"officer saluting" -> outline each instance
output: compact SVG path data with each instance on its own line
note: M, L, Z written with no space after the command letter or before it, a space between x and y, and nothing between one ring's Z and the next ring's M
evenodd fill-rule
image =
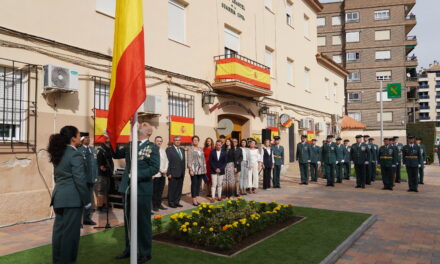
M409 144L404 146L402 149L403 160L403 164L405 165L408 176L408 182L409 188L408 192L418 192L418 170L421 166L422 162L422 157L420 147L414 142L415 140L414 136L408 136Z
M283 146L280 146L280 136L276 136L274 137L275 143L272 147L273 156L275 162L273 170L273 188L281 188L280 185L280 175L281 169L284 164L284 150Z
M356 138L356 143L353 144L351 148L351 159L353 162L355 166L356 178L356 188L365 188L366 180L366 174L369 162L369 156L370 152L368 149L368 145L364 142L362 142L362 135L358 135L354 138Z
M327 181L327 185L325 186L330 186L334 187L334 177L336 162L336 144L331 140L335 137L332 135L328 135L326 141L323 145L321 153L322 157L321 159L325 168L326 169L324 169Z
M380 165L381 169L382 180L384 185L384 190L393 190L393 179L392 174L396 167L397 159L397 153L396 149L392 146L391 147L389 138L384 138L384 145L379 148L378 157L378 161Z

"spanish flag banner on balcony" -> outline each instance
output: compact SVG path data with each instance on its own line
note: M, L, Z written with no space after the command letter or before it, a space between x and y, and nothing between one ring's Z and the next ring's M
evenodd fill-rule
M277 127L266 127L271 130L271 141L274 141L274 137L277 136L279 136L279 128Z
M95 117L94 142L97 143L104 143L106 140L107 127L108 111L106 110L95 109ZM117 142L115 143L128 143L130 140L130 127L129 123L127 123L121 132Z
M266 89L270 89L270 70L268 70L259 66L251 64L240 59L236 57L229 58L221 59L216 61L217 66L216 71L216 80L229 79L236 80L256 86L262 88Z
M194 134L194 118L190 118L177 116L170 116L170 141L172 142L175 136L180 136L181 138L181 142L184 143L191 143L191 139Z
M117 0L116 5L114 43L110 91L110 100L107 127L107 132L109 136L111 144L115 148L121 134L126 125L146 98L145 75L144 48L143 11L142 0Z

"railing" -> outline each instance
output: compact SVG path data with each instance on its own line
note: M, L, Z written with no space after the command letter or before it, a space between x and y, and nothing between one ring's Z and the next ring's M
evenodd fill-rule
M415 14L411 14L407 16L406 15L406 20L415 20L416 19L416 15Z
M237 54L225 54L227 55L223 55L215 56L214 59L216 61L222 59L233 58L237 58L252 65L254 65L262 68L266 70L270 70L270 67L267 66L250 59L244 56Z
M407 81L418 81L418 78L416 77L407 77Z
M436 77L440 77L440 72L436 72Z
M419 99L428 99L431 97L428 95L419 95Z
M410 62L413 61L417 61L417 56L410 56L412 57L407 57L407 59L406 60Z
M428 120L431 118L428 116L420 116L419 119L422 120Z
M420 106L420 109L426 110L431 108L428 106Z
M429 85L421 85L420 84L419 89L425 89L429 88Z
M418 39L417 38L416 36L408 36L407 35L406 40L410 41L414 41Z
M419 77L420 78L427 78L427 74L425 72L424 74L420 74Z
M438 85L435 85L435 88L440 88L440 85L436 84Z

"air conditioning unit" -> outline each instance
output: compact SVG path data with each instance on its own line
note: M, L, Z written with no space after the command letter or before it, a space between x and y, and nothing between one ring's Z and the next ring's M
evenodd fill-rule
M301 130L305 130L309 129L309 123L308 119L301 119L299 125L299 129Z
M319 122L315 125L315 129L317 132L321 132L324 131L325 127L324 123L320 122Z
M53 92L59 91L62 92L78 92L79 89L78 72L75 70L53 65L46 65L42 68L44 68L44 89Z
M154 95L147 95L147 97L141 109L141 112L145 113L145 114L160 115L162 114L162 96Z

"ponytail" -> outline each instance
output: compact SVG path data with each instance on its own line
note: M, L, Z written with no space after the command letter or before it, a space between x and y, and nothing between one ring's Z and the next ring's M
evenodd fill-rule
M79 130L76 127L72 126L64 126L60 131L60 133L54 134L50 136L49 141L48 148L47 148L50 155L50 162L55 166L57 166L60 162L63 156L67 146L68 145L70 144L71 138L76 137L77 134Z

